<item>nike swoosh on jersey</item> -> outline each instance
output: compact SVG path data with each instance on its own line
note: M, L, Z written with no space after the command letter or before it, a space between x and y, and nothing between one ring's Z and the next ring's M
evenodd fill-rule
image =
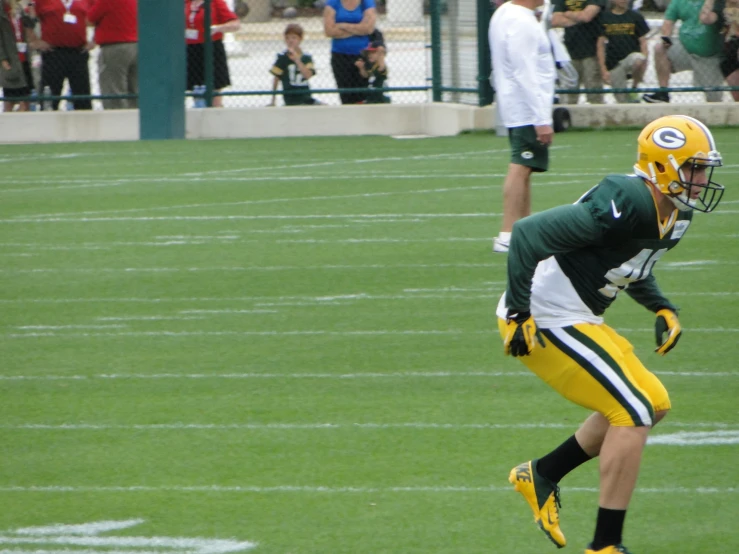
M615 202L614 200L611 201L613 217L617 219L621 217L622 213L621 211L618 211L617 206L616 208Z

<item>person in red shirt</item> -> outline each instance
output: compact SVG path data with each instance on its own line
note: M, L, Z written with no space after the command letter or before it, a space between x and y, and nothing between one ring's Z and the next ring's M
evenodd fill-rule
M89 0L36 0L36 13L41 25L41 39L38 43L38 48L42 53L42 64L41 91L48 85L52 95L59 96L62 91L64 80L68 80L73 95L90 95L90 86L88 64L89 56L86 30L87 14L89 10ZM74 99L74 110L87 110L92 109L91 99ZM53 109L57 111L59 100L54 100Z
M87 16L88 23L95 26L95 43L101 47L98 61L98 72L101 95L138 94L138 60L137 0L93 0ZM102 99L104 109L114 109L137 108L137 99Z
M204 42L205 33L204 22L204 9L203 0L185 0L185 9L186 25L185 34L187 46L187 86L186 90L190 91L197 87L205 84ZM238 18L228 7L225 0L211 0L211 30L213 50L213 86L215 93L231 84L226 54L222 39L224 32L236 32L240 27L240 22ZM213 107L222 107L222 96L213 96Z
M18 104L18 111L28 111L30 107L29 100L16 100L14 99L30 96L33 85L33 79L27 56L27 36L28 28L33 26L31 19L24 14L15 0L0 0L2 7L0 14L0 80L3 90L5 112L13 111Z

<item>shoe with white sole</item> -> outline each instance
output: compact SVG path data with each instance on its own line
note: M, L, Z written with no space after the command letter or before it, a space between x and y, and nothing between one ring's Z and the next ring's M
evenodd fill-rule
M503 241L498 237L493 238L493 252L500 253L507 253L509 250L509 243Z

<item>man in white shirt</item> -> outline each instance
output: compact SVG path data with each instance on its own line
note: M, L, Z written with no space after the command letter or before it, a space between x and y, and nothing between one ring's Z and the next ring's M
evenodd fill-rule
M536 17L534 9L544 4L543 0L510 0L497 9L491 19L489 27L489 40L493 70L493 85L495 90L499 116L509 133L512 155L503 189L503 221L499 235L493 241L494 252L507 252L513 225L518 219L530 215L530 178L532 172L545 172L548 168L548 146L553 142L552 109L556 73L551 44L542 26Z

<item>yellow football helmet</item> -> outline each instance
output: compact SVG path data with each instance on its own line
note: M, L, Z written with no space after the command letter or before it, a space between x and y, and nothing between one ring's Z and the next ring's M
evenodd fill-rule
M650 182L672 201L678 209L685 211L692 210L711 212L716 208L724 192L724 186L712 181L713 169L722 165L722 158L716 147L711 132L703 123L689 116L675 115L662 117L651 122L642 130L638 138L638 158L634 168L636 174ZM706 182L693 182L696 170L705 170ZM697 195L696 186L702 190Z

